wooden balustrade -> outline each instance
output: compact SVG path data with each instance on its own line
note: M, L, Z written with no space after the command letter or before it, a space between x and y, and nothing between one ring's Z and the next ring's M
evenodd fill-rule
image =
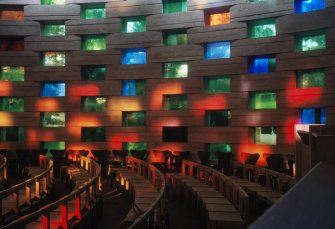
M39 167L43 168L42 172L26 180L25 181L0 192L0 225L3 225L4 215L5 214L13 210L16 213L20 213L20 207L24 204L31 206L32 202L37 200L41 200L42 196L48 192L47 188L52 186L53 180L53 161L43 155L40 155L39 160ZM24 193L24 195L21 194Z
M1 154L0 155L0 187L6 182L7 178L7 161L6 157Z
M69 194L63 197L57 201L47 205L32 213L24 216L3 227L4 228L32 228L39 227L37 228L49 229L51 224L55 220L51 218L53 211L60 210L60 219L55 223L59 223L62 228L71 228L73 221L78 222L83 219L85 212L90 212L99 199L101 190L101 182L100 178L101 172L101 168L98 163L91 159L83 156L80 156L77 162L76 166L86 171L92 176L87 180L80 186ZM70 211L69 206L70 202L74 202L74 211Z
M126 160L128 163L127 167L133 172L144 178L144 180L148 180L155 188L158 192L154 194L154 201L150 202L150 206L145 209L132 223L132 224L127 226L127 228L142 228L146 225L149 225L149 228L153 228L156 223L160 221L162 213L164 209L165 205L165 196L164 198L165 190L165 178L163 174L154 166L148 163L136 158L132 157L126 157ZM121 185L126 190L132 195L134 201L134 205L142 211L141 207L136 206L136 198L140 198L135 194L143 191L139 190L144 187L136 187L136 184L132 184L133 181L126 172L122 172L122 168L116 168L111 172L117 173L116 179ZM147 192L144 189L143 192Z

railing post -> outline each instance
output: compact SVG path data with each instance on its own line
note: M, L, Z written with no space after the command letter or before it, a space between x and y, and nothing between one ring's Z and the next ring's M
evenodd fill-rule
M36 178L35 185L35 196L40 199L40 183Z
M80 195L81 194L75 196L75 215L78 220L81 220L82 217L81 212L81 200Z
M31 188L28 184L25 189L25 199L26 199L25 201L30 207L31 203Z
M48 209L47 211L43 213L42 219L43 229L50 229L50 213Z

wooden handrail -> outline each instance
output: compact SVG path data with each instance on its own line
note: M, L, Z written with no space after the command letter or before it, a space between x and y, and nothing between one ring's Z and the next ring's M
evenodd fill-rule
M0 184L4 182L7 178L7 159L4 155L0 154Z
M148 210L135 219L133 223L127 228L141 228L141 224L142 226L148 219L149 221L153 213L154 215L154 210L159 206L161 201L163 200L165 191L166 184L165 183L165 178L163 174L154 166L148 163L136 158L127 156L126 161L130 163L131 167L130 169L134 172L136 172L140 175L141 175L147 179L156 187L159 192L159 193L153 204L152 204ZM144 170L144 169L148 171L148 174L142 171ZM134 169L137 168L137 171Z
M25 197L25 203L31 203L32 197L31 192L31 188L33 184L36 187L35 192L35 196L39 198L41 197L42 192L47 193L47 185L53 182L53 161L45 156L40 154L39 161L39 166L46 169L41 173L20 183L0 192L0 216L2 216L2 206L3 199L10 195L15 195L15 209L12 209L16 212L19 212L19 205L20 201L19 196L19 191L24 190L26 194ZM0 219L0 225L2 225L2 217Z
M265 186L273 189L281 193L285 192L284 188L285 184L288 184L289 188L293 186L294 185L296 181L295 177L290 176L273 170L255 165L247 164L243 164L238 162L234 162L234 170L235 172L238 167L242 167L243 171L243 178L258 183L260 175L266 176L265 177ZM278 182L276 183L278 184L274 184L274 181Z
M99 164L93 160L87 157L80 156L76 166L81 168L90 173L92 177L81 186L77 189L72 191L71 193L52 203L47 205L32 213L24 216L3 227L3 229L16 228L25 228L25 225L33 221L38 217L42 216L43 226L44 229L50 228L50 213L57 208L61 207L62 215L62 225L64 228L68 228L69 220L68 215L69 213L68 208L68 204L71 200L75 200L76 203L75 208L75 215L78 219L82 219L81 210L83 204L86 208L91 208L92 202L94 200L96 204L97 197L101 190L101 182L100 178L101 172L101 168ZM80 200L81 193L84 193L86 202L82 204Z

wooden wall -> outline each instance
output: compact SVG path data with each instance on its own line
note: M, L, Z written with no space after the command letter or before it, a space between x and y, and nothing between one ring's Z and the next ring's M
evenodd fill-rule
M327 0L327 9L301 14L294 14L294 0L279 0L249 3L245 0L218 0L214 1L188 0L188 12L169 14L162 14L162 0L104 0L67 0L66 5L43 6L37 1L18 0L0 1L0 8L6 5L19 5L24 6L25 21L0 21L0 36L24 36L25 52L0 52L0 66L25 66L25 82L0 81L0 96L22 96L25 100L25 111L21 113L15 112L0 112L0 126L25 126L25 142L0 142L0 148L38 148L41 141L65 141L67 149L120 149L123 142L146 141L149 149L190 150L194 152L204 149L205 143L231 143L233 153L238 157L241 152L294 154L294 124L299 123L299 109L306 107L326 107L327 124L335 124L335 5L333 1ZM294 52L295 33L320 29L325 30L327 41L327 49L307 52ZM325 68L327 74L325 87L316 89L297 89L295 70ZM269 18L276 18L277 37L251 39L247 37L247 23L251 20ZM277 95L277 110L249 110L248 105L248 91L274 90ZM248 56L275 54L277 59L276 71L268 74L248 74ZM204 89L204 76L231 74L231 92L223 94L205 94ZM223 40L231 40L231 59L204 60L204 43ZM206 109L231 109L231 127L205 127L204 116ZM171 61L189 61L189 77L180 79L162 79L162 63ZM218 7L229 7L231 15L231 24L213 26L205 26L204 12ZM254 145L253 130L254 126L275 126L277 130L277 145ZM122 48L145 47L147 52L147 65L121 65ZM188 111L162 111L162 94L188 94ZM162 126L188 126L188 143L162 143ZM121 96L121 79L146 79L146 96L127 97ZM106 2L107 19L85 20L80 18L80 4ZM126 34L121 32L121 17L146 15L147 32ZM43 128L40 124L40 111L60 111L66 113L66 128ZM88 34L106 34L107 51L81 51L81 36ZM40 87L42 81L66 81L66 97L40 98ZM101 96L108 98L106 112L98 113L90 113L81 111L81 96ZM66 51L66 67L40 67L40 51ZM81 130L83 126L106 126L106 142L81 143ZM81 81L81 69L82 65L106 65L107 72L105 81ZM162 31L181 29L187 30L188 45L164 47ZM40 37L40 24L48 21L65 21L66 37ZM137 111L146 111L146 127L122 127L122 111Z

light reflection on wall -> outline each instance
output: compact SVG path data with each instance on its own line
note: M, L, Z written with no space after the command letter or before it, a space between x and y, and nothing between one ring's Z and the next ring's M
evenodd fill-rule
M59 110L59 101L57 99L53 98L38 98L35 103L35 110L40 111L54 111Z

